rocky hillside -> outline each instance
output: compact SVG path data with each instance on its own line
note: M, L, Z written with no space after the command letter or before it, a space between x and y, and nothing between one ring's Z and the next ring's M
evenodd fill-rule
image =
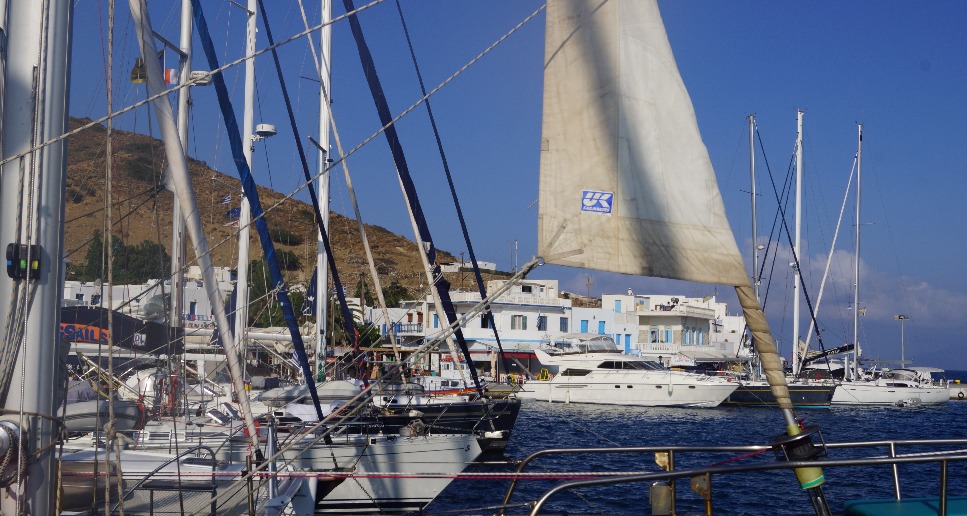
M144 135L115 130L113 141L115 165L111 177L114 203L112 207L113 233L130 246L145 240L162 243L170 254L172 193L158 186L166 166L162 142ZM94 232L102 231L106 222L105 127L95 126L69 138L65 247L73 270L85 263L87 250ZM211 169L204 162L189 159L189 168L201 217L205 225L215 265L235 267L237 258L237 228L227 227L226 209L238 206L240 186L238 179ZM266 209L281 202L267 217L277 249L293 253L298 260L290 281L305 281L312 275L316 242L311 205L295 200L282 200L284 195L260 186L259 191L262 204ZM378 226L367 225L367 231L383 286L395 280L412 291L426 281L416 246L412 241ZM352 294L360 277L368 278L369 274L356 222L332 212L330 237L340 275ZM253 230L250 247L253 257L261 254L261 247ZM457 261L453 255L442 251L438 253L440 262ZM71 129L86 124L89 120L71 119ZM231 193L232 206L221 205L219 201ZM474 288L471 280L466 278L464 286ZM189 250L189 260L193 262L194 254Z

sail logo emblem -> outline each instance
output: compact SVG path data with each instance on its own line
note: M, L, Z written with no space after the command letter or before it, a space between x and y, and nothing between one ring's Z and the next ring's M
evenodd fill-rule
M581 211L605 214L611 215L612 211L612 206L613 192L608 192L588 190L583 190Z

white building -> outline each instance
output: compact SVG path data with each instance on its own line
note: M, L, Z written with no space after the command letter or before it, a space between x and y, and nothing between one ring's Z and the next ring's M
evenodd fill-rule
M620 312L606 308L576 308L572 308L573 331L579 333L593 333L611 336L619 348L627 354L637 354L639 350L639 334L637 320L635 314Z
M524 280L490 303L495 325L505 350L526 350L539 347L553 336L571 331L571 301L558 297L558 280ZM464 337L480 351L496 348L494 333L485 316L479 315L466 323L463 328ZM478 292L451 292L451 297L459 320L482 300ZM428 297L425 304L426 337L431 338L442 330L441 322L436 313L432 299ZM507 280L494 280L487 283L487 292L494 292L505 284Z
M741 315L728 315L726 303L717 302L714 296L699 298L665 295L602 295L602 308L573 307L570 299L561 299L557 280L524 280L496 299L490 306L503 349L524 368L531 369L534 349L549 343L552 339L568 333L591 333L611 336L625 353L649 355L672 364L685 364L706 361L724 361L745 358L748 352L740 343L745 321ZM401 303L401 308L390 309L390 316L400 343L405 346L436 338L446 326L436 312L432 296L425 299ZM481 361L497 348L493 330L485 317L478 315L464 322L462 332L473 354ZM481 301L478 292L455 291L449 293L459 320ZM365 321L378 325L385 336L388 328L380 309L369 309ZM494 292L505 284L505 280L488 281L488 292Z
M602 295L602 306L611 309L616 313L627 314L637 318L638 351L644 355L661 356L666 363L685 363L697 361L719 361L743 358L747 355L747 350L739 344L744 326L744 317L727 315L727 305L716 301L714 296L699 298L665 295L637 295L630 293L618 295Z
M63 305L100 305L107 302L107 289L111 289L112 308L126 314L142 319L153 320L164 317L165 304L162 297L170 297L172 286L170 280L166 280L163 285L157 280L150 280L144 284L126 285L115 285L111 288L107 283L99 282L65 281ZM191 267L185 276L183 321L187 328L214 328L212 308L201 280L199 267ZM215 274L219 289L226 301L233 287L233 280L230 268L216 267Z
M453 273L460 272L461 269L472 270L473 268L473 263L468 261L461 262L445 263L441 265L442 272ZM477 260L477 264L480 270L492 272L496 271L496 263Z

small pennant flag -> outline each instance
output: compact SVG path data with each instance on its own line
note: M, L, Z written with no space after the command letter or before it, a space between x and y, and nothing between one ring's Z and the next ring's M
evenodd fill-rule
M225 227L229 227L238 228L239 226L239 221L237 220L235 220L230 222L222 225Z
M240 217L241 209L242 208L232 208L234 209L227 210L226 213L226 218L232 219L236 219Z
M223 205L227 205L231 203L232 198L231 194L227 194L220 200L219 204Z

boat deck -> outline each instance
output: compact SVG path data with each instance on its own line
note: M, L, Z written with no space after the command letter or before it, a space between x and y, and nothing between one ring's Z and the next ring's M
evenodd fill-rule
M911 498L899 500L893 499L881 499L859 500L850 501L845 504L845 516L935 516L941 514L945 514L949 516L960 516L967 515L967 496L952 496L947 498L945 512L941 512L941 503L939 497Z

